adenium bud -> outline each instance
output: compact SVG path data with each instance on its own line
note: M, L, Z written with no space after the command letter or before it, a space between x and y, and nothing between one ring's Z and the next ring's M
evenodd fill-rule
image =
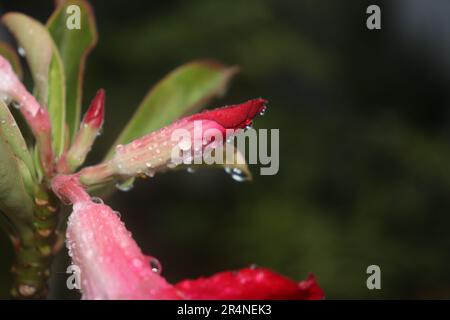
M105 93L103 89L100 89L92 101L81 123L79 130L75 136L74 141L69 150L64 154L62 156L58 164L58 172L63 173L70 173L83 164L89 151L90 151L95 140L101 130L104 121L105 99Z
M242 129L250 125L254 117L265 110L266 100L262 99L254 99L241 104L228 106L192 115L181 119L164 128L137 139L128 144L116 146L116 151L111 160L100 165L83 169L80 176L81 181L88 186L112 179L114 176L125 177L143 174L153 176L155 172L170 169L182 163L189 164L201 162L205 148L216 148L226 143L227 138L237 130Z
M34 117L38 112L40 108L39 104L34 97L34 96L29 93L17 76L13 70L12 67L7 59L0 55L0 95L3 100L13 100L17 102L29 115Z
M39 104L34 97L27 90L14 72L9 62L4 57L0 55L0 98L8 101L12 100L16 102L27 123L30 127L36 139L36 141L39 147L41 163L47 176L51 176L53 169L53 155L51 135L51 127L50 118L47 110L41 106Z

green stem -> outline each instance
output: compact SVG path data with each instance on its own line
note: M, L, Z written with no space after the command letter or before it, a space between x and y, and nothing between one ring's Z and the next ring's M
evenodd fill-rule
M55 231L57 224L57 202L53 195L46 192L39 192L35 199L35 210L31 223L25 225L21 225L18 231L19 235L19 240L15 245L16 261L12 268L14 278L13 287L11 291L12 298L25 299L38 299L45 298L48 290L47 283L50 273L50 266L53 258L56 253L54 247L58 240L58 236Z

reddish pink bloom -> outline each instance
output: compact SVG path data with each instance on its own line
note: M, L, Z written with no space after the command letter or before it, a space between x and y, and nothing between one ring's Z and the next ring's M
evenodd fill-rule
M73 211L69 219L67 233L67 244L73 263L81 269L81 288L83 299L323 299L323 293L312 276L298 284L269 270L261 268L250 268L235 272L225 272L217 274L209 278L202 278L195 280L185 280L173 286L168 283L160 274L161 269L156 259L143 254L129 232L121 221L118 214L100 201L93 201L79 184L76 176L59 176L53 180L53 189L64 201L73 203Z
M306 280L297 283L268 269L262 268L249 268L236 271L228 271L219 273L207 278L202 278L195 280L184 280L174 286L180 292L182 292L185 299L200 300L306 300L315 300L324 299L324 293L317 283L314 276L310 275Z

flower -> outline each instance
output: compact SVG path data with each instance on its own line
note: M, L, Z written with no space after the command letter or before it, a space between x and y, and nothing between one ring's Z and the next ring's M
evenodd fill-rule
M298 284L293 281L267 269L261 268L247 268L236 272L230 271L219 273L211 277L194 280L185 280L172 286L160 275L161 269L160 264L155 258L144 255L121 220L119 215L108 206L98 199L91 199L81 186L76 176L57 176L53 182L53 189L64 201L73 203L73 211L69 218L66 243L73 263L81 269L81 290L83 299L248 299L323 299L325 295L312 276Z

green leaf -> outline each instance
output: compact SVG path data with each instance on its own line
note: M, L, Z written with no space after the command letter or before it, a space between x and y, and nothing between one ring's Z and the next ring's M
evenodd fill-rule
M165 126L182 116L196 111L207 103L212 98L223 94L231 77L237 72L237 67L227 67L215 61L195 61L184 65L174 70L153 87L141 103L137 110L108 153L107 158L111 157L117 144L125 144L152 131Z
M2 101L0 101L0 133L9 145L11 150L17 158L21 159L28 169L34 176L34 165L32 157L27 147L26 143L20 130L16 122L7 105Z
M88 54L96 44L98 38L95 20L90 4L86 1L80 0L70 0L66 1L61 1L47 23L47 27L54 41L60 52L64 67L66 78L66 88L67 92L66 99L66 121L68 125L71 139L74 135L78 128L80 120L82 97L83 76L85 67L85 62ZM77 5L80 9L80 29L67 29L66 24L68 17L67 8L72 5Z
M52 126L53 147L56 155L60 155L64 149L65 121L65 79L64 70L61 58L57 49L46 27L36 20L20 13L8 13L3 16L3 21L15 37L19 45L23 48L36 86L35 90L38 101L43 105L48 107Z
M29 219L33 213L33 203L32 199L28 194L26 190L22 179L18 161L22 161L15 157L9 145L5 139L2 133L0 133L0 210L2 211L13 219Z
M4 42L0 42L0 55L1 55L8 60L13 68L13 69L19 78L20 79L24 78L23 77L23 70L21 65L20 60L16 52L9 44Z

